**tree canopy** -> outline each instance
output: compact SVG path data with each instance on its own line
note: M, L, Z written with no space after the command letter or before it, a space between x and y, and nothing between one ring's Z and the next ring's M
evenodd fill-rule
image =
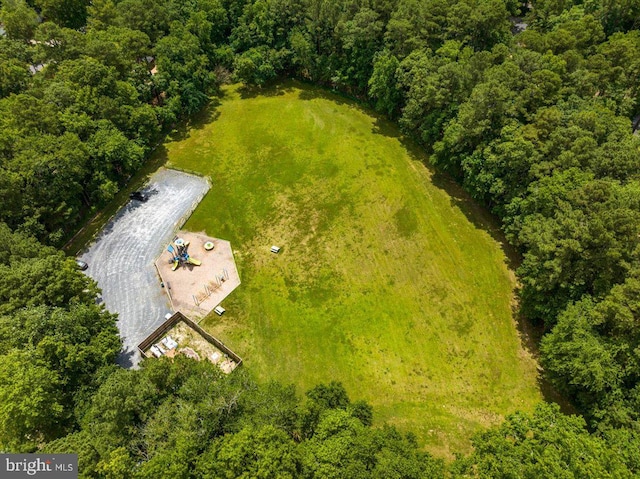
M254 385L243 373L224 379L206 365L182 361L149 363L140 371L114 371L113 359L119 347L114 317L93 303L97 289L54 247L63 244L90 215L102 208L142 165L162 136L179 121L199 111L229 78L258 88L282 76L292 76L343 92L397 121L405 134L429 150L434 167L452 176L500 220L508 239L523 257L518 272L520 313L544 328L540 357L548 379L571 399L587 421L562 415L553 407L541 407L533 416L518 414L499 427L477 437L475 453L458 461L449 472L467 477L619 477L639 473L640 459L635 451L639 398L637 303L640 242L640 144L638 137L640 50L638 3L621 1L391 0L350 1L342 0L94 0L3 0L0 4L0 331L0 448L18 451L39 449L79 451L85 477L151 477L168 470L176 477L248 476L319 477L441 477L443 464L419 452L414 442L393 429L371 428L372 410L365 404L350 401L337 384L317 387L301 401L285 385ZM510 17L525 21L524 31Z

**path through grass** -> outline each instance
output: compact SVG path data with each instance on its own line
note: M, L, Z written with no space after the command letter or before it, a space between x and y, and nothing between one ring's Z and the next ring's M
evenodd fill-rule
M237 86L227 88L221 103L181 139L166 144L168 165L209 175L214 185L185 227L232 241L243 284L225 302L226 314L222 319L210 315L202 324L238 352L257 377L295 383L301 392L322 381L341 380L353 399L364 399L373 404L377 423L390 422L407 431L414 431L427 449L443 457L468 450L472 433L500 420L503 415L518 409L530 410L540 398L535 363L521 347L510 308L514 279L500 245L480 224L487 221L480 211L463 207L433 177L418 149L404 143L395 127L352 103L309 86L290 82L257 95L243 93ZM278 257L268 251L272 243L283 248Z

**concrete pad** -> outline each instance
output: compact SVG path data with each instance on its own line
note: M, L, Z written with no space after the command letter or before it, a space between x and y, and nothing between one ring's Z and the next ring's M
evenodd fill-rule
M224 240L186 231L179 231L176 235L189 243L188 252L191 257L201 261L201 266L187 265L172 271L173 263L171 259L172 255L167 250L156 260L156 266L170 298L174 311L179 311L192 320L196 320L205 316L224 300L241 283L230 243ZM205 250L204 244L211 241L215 247L209 251Z

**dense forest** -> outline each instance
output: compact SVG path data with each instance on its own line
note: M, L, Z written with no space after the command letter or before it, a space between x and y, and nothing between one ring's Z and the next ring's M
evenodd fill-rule
M640 7L637 2L545 0L524 4L507 0L0 0L0 76L0 380L0 450L79 452L84 477L168 477L243 477L599 477L627 477L640 473L640 150L633 123L640 111ZM203 108L222 83L236 80L257 87L285 76L311 81L360 100L393 120L428 151L435 167L453 177L499 218L508 239L521 253L519 301L522 315L545 328L540 357L547 377L578 409L583 417L563 416L555 406L541 405L533 415L517 414L474 439L475 452L447 466L419 451L414 440L389 428L373 429L368 405L350 401L339 384L319 385L300 400L289 387L255 384L242 373L222 378L210 366L185 361L148 363L139 371L118 370L113 361L120 346L114 317L93 303L97 287L75 270L73 263L56 250L89 216L104 206L140 167L166 131ZM528 26L516 27L516 17Z

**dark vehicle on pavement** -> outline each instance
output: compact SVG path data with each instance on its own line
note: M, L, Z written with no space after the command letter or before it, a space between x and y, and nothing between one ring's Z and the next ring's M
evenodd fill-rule
M130 199L145 202L149 199L148 195L142 192L138 191L134 191L129 195Z
M76 259L78 260L75 260L77 268L80 270L85 270L88 268L88 264L86 262Z

